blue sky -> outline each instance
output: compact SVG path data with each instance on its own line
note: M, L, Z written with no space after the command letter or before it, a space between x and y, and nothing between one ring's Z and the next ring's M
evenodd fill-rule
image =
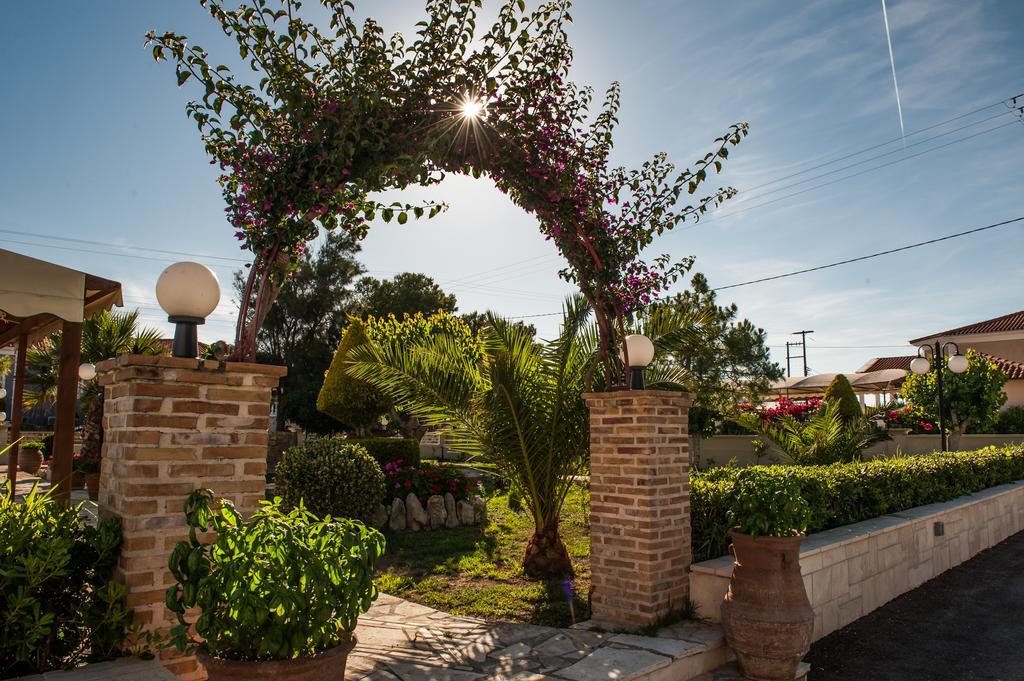
M749 121L751 134L733 154L721 181L739 188L741 195L705 223L664 236L651 252L694 256L714 287L839 260L1024 215L1024 128L999 105L907 139L813 171L810 167L900 136L880 2L582 0L574 10L570 32L576 51L575 79L603 90L612 79L622 81L623 99L614 160L633 165L662 150L680 165L695 160L734 121ZM139 306L148 324L169 328L152 295L156 277L175 256L143 251L139 247L195 254L221 277L225 300L200 334L204 340L232 337L231 271L244 259L223 216L221 194L184 105L194 91L175 87L172 67L153 63L142 42L146 29L175 30L231 63L231 45L191 0L11 3L0 28L0 149L0 246L121 280L130 306ZM1020 224L892 256L720 294L768 332L775 357L783 362L791 331L814 329L809 351L812 371L853 371L871 356L905 353L908 338L1024 308L1024 269L1019 265L1024 229ZM448 201L451 210L434 220L374 226L361 257L374 276L422 270L458 294L461 311L492 308L511 316L556 312L569 287L555 275L561 261L530 219L485 181L453 177L439 187L396 194L406 201L426 197ZM889 15L907 133L1024 92L1024 2L1003 1L889 0ZM389 30L410 33L422 10L419 0L361 0ZM533 318L542 335L554 332L558 317ZM819 177L860 160L863 164Z

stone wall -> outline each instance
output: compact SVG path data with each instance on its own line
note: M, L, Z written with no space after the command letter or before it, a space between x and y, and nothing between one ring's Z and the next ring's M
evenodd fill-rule
M882 605L1024 529L1024 480L941 503L928 505L811 535L804 542L801 552L801 567L807 592L815 613L813 639L817 640L869 613ZM701 615L720 622L720 604L728 588L733 562L731 556L693 564L690 576L690 593Z
M128 603L135 611L136 619L146 630L165 630L175 622L164 604L165 589L174 582L166 566L169 555L176 543L187 536L183 507L187 495L196 488L211 488L218 499L230 499L241 512L252 512L264 496L271 391L286 371L283 367L164 357L124 356L97 365L99 379L105 390L104 445L99 499L100 515L121 517L123 525L123 546L114 577L128 587ZM183 679L203 678L205 674L193 658L165 657L164 664Z
M687 568L693 558L690 535L688 415L690 396L666 391L648 390L585 394L590 413L590 451L592 620L613 628L640 628L652 625L685 605L689 587Z

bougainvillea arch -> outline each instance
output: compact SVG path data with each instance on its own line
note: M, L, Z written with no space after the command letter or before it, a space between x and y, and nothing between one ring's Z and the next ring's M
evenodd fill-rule
M568 80L573 54L566 33L571 0L549 0L530 12L523 0L504 0L490 29L481 35L476 23L482 0L426 0L425 15L410 43L400 33L388 37L372 18L357 24L351 0L319 0L329 14L329 28L322 29L302 17L300 0L247 0L233 10L217 0L199 0L237 45L238 53L255 76L250 83L222 65L212 66L207 52L176 33L147 33L154 58L175 60L179 87L194 78L204 89L202 97L188 104L187 112L197 123L212 163L220 165L227 216L244 248L254 253L238 318L235 359L254 359L257 332L292 264L321 227L363 234L378 215L386 221L436 215L444 205L381 204L371 194L412 184L433 185L449 173L489 175L500 190L538 219L542 233L554 242L567 264L559 275L578 286L593 307L600 335L600 373L609 388L624 382L620 352L630 316L655 298L690 267L692 258L674 262L666 255L645 261L643 253L656 236L689 218L694 219L736 194L734 188L718 188L687 202L747 133L746 123L733 125L693 167L678 172L663 153L633 170L608 164L619 101L618 83L607 89L602 106L592 114L593 92Z

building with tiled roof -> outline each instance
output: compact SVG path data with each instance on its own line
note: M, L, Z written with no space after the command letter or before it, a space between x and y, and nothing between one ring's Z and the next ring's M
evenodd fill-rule
M1008 398L1005 407L1024 405L1024 310L1013 313L916 338L910 341L912 346L933 345L937 341L941 344L954 341L964 354L968 349L972 349L993 362L1009 378L1004 388ZM910 362L917 355L910 354L898 356L880 357L869 360L858 372L868 372L889 369L901 369L909 372Z

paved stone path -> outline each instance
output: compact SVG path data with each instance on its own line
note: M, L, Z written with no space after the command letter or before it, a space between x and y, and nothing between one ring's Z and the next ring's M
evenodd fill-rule
M710 625L686 622L662 630L657 638L590 631L585 628L561 629L522 624L490 623L474 618L454 616L391 596L381 595L370 611L360 617L357 634L358 643L349 660L345 681L476 681L484 679L515 681L539 681L560 679L582 681L642 679L682 658L694 656L724 646L720 628Z
M177 681L177 677L155 660L146 661L134 658L113 661L95 664L72 670L47 672L43 674L19 678L13 681Z
M1023 531L954 568L814 644L807 659L812 665L811 678L815 681L997 681L1024 681L1024 577L1020 571L1024 561L1024 535Z

